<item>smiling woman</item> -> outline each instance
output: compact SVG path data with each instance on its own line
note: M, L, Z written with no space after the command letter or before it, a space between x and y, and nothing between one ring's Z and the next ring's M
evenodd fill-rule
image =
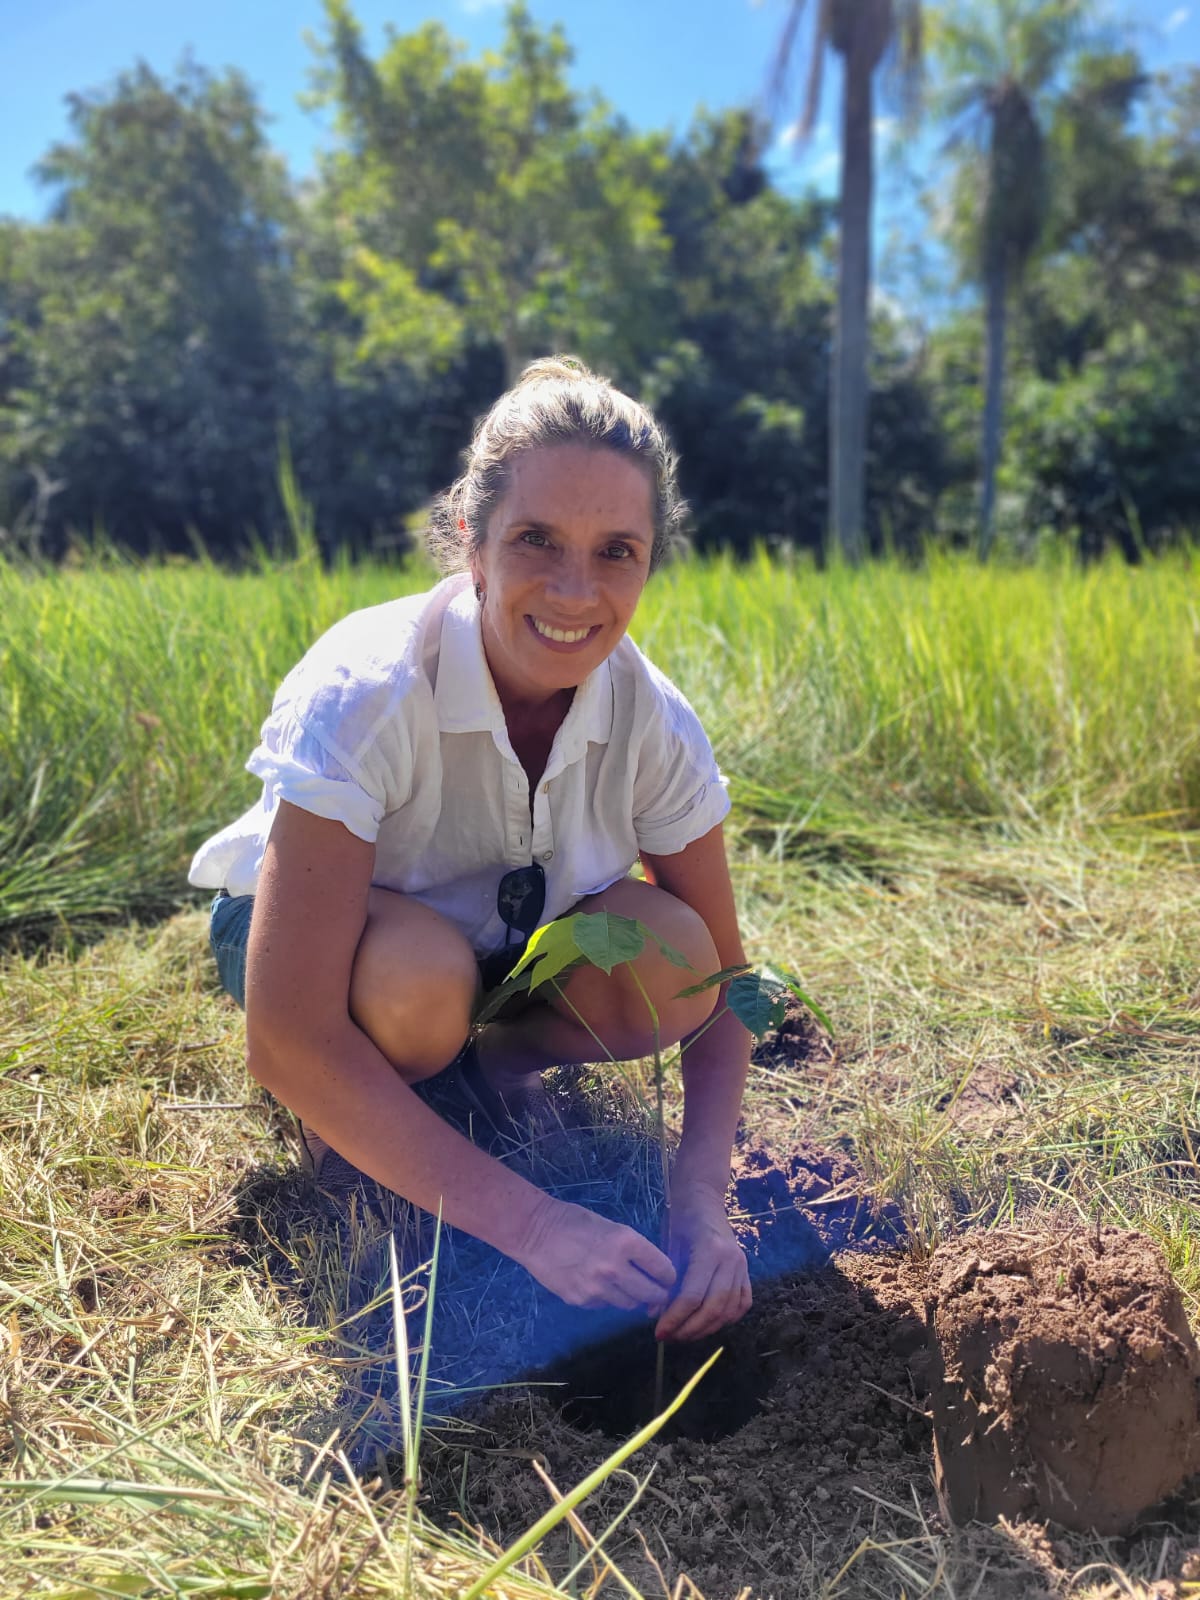
M217 890L211 934L223 983L246 1008L248 1066L300 1118L316 1179L330 1190L370 1177L507 1253L571 1304L648 1308L662 1338L698 1338L743 1315L750 1301L746 1264L723 1211L730 1157L749 1055L749 1036L728 1010L696 1036L713 1011L713 992L680 996L680 974L652 943L632 967L575 969L557 994L471 1030L476 996L508 973L534 928L569 912L607 910L639 919L706 975L744 960L721 833L729 802L708 742L690 706L626 637L638 600L679 516L672 452L646 409L575 363L536 362L479 424L460 478L436 509L430 543L453 572L432 591L350 615L320 639L282 684L248 767L264 780L261 801L197 852L190 879ZM441 1072L500 1130L540 1116L544 1068L593 1059L597 1035L619 1060L653 1048L645 994L657 1007L661 1044L683 1041L684 1129L671 1178L669 1255L634 1231L543 1193L454 1131L427 1103L422 1085ZM640 857L647 882L628 876Z

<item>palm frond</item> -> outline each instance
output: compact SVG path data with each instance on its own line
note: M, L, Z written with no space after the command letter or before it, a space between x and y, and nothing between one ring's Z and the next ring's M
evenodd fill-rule
M902 121L911 127L920 113L925 91L925 22L920 0L897 0L889 69L892 90Z
M796 48L796 41L808 0L792 0L786 20L773 56L768 91L768 103L771 114L776 116L780 107L786 102L788 93L788 79Z
M824 59L829 44L831 0L818 0L818 8L808 53L804 94L796 124L799 142L805 141L811 135L819 112L823 80ZM773 58L768 94L769 110L772 120L778 119L783 108L789 104L789 73L798 53L798 40L802 23L808 7L808 0L792 0Z
M819 112L823 79L823 69L826 51L831 32L831 13L833 0L821 0L809 64L809 71L800 123L800 135L803 140L810 135L815 125Z

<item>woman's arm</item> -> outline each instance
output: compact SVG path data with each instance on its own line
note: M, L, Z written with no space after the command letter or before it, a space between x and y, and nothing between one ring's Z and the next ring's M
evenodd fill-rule
M684 1115L682 1136L670 1179L672 1240L687 1251L687 1268L681 1288L657 1326L658 1337L697 1338L744 1314L751 1301L744 1256L734 1239L724 1210L731 1156L749 1064L751 1041L749 1033L725 1006L725 985L718 994L715 1018L682 1044ZM721 826L717 826L675 855L642 857L653 883L687 903L704 920L716 948L719 971L745 962Z
M577 1207L555 1201L455 1132L413 1091L350 1014L349 999L353 962L365 925L375 850L337 823L283 802L272 828L256 896L247 959L247 1061L252 1074L345 1158L388 1188L477 1237L517 1260L554 1292L573 1303L639 1304L661 1302L672 1277L669 1264L649 1241Z

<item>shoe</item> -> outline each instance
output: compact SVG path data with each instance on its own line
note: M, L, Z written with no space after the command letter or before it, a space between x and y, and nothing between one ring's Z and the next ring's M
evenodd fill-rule
M300 1119L295 1118L301 1146L300 1164L302 1169L318 1188L335 1198L343 1198L356 1188L378 1187L373 1179L355 1167L312 1131L306 1130Z
M536 1087L523 1091L519 1099L508 1100L497 1091L484 1075L473 1040L465 1045L454 1064L457 1069L457 1083L465 1100L493 1131L505 1139L526 1141L530 1134L538 1134L557 1124L552 1106L539 1077Z

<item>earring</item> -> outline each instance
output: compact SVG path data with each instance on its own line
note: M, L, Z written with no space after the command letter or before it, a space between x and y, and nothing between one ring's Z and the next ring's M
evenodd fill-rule
M474 591L477 601L482 602L484 594L482 584L477 582L474 586Z

